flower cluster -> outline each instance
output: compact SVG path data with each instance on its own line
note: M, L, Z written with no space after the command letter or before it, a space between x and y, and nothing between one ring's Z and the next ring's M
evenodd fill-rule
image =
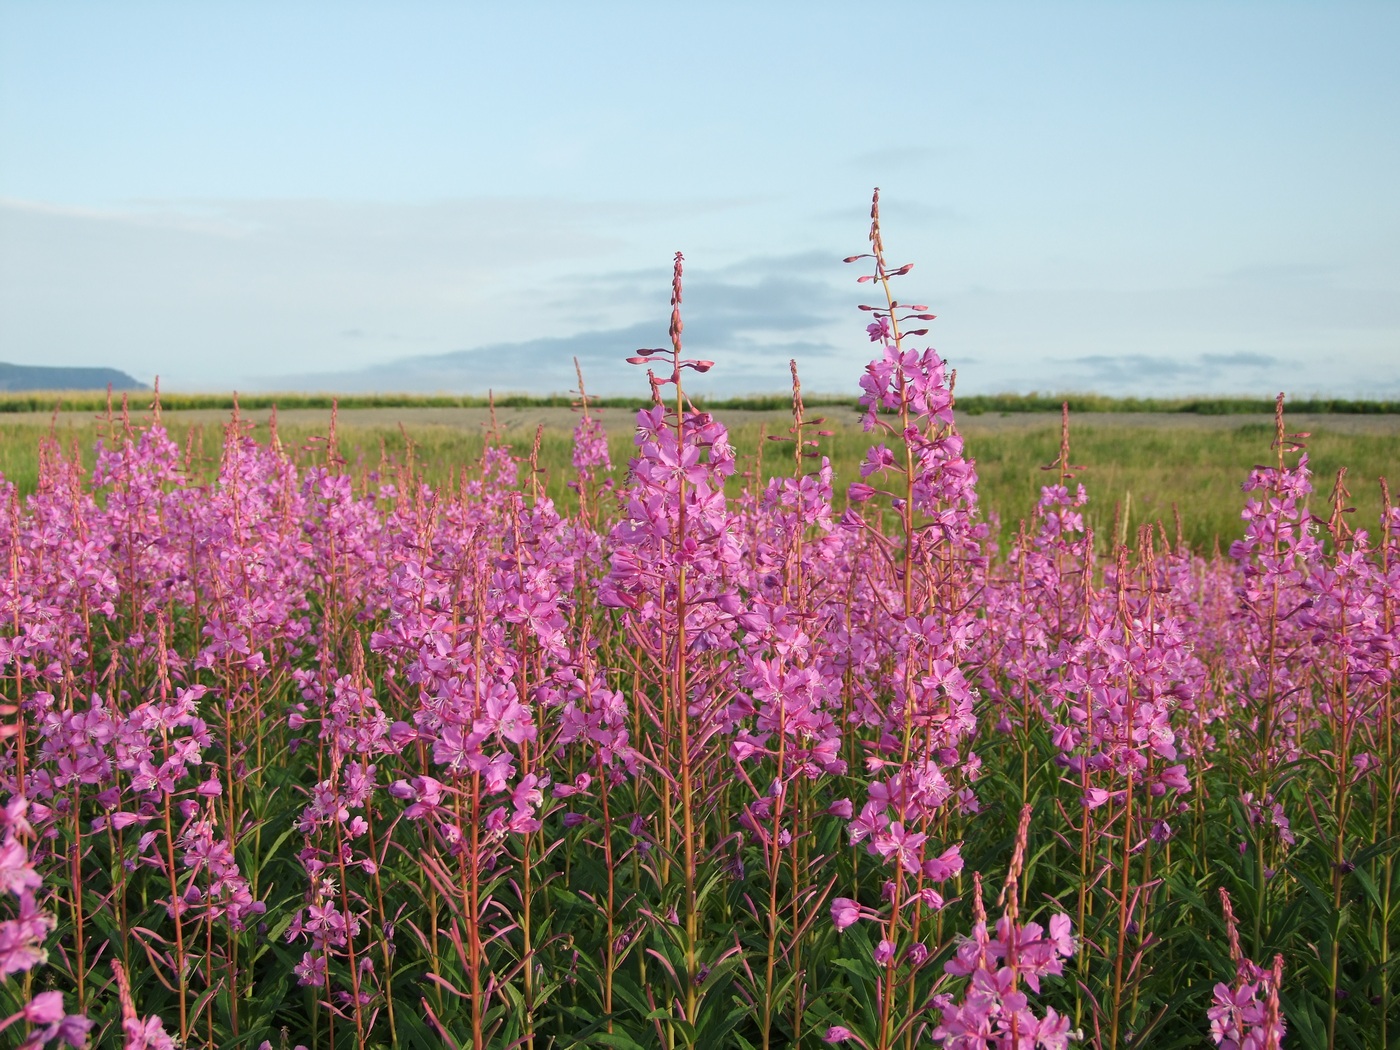
M14 900L13 917L0 920L0 979L6 980L42 965L49 958L43 944L55 924L54 917L39 907L36 897L43 881L31 863L25 843L35 832L26 819L28 805L22 797L12 797L0 810L0 893ZM84 1015L65 1013L63 992L53 990L38 992L16 1013L0 1020L0 1032L22 1021L32 1026L21 1045L27 1050L36 1050L53 1042L77 1048L86 1046L91 1023Z
M990 933L984 916L975 922L971 935L960 942L955 957L944 966L948 974L970 978L961 1002L944 993L934 998L943 1018L932 1034L947 1050L984 1050L988 1048L1064 1050L1075 1037L1069 1019L1047 1006L1043 1016L1037 1016L1023 987L1038 994L1042 977L1062 975L1064 961L1076 952L1069 915L1055 914L1049 921L1048 931L1035 922L1021 924L1013 917L1005 914Z
M1263 969L1242 954L1230 895L1222 888L1220 892L1231 956L1236 968L1234 980L1229 984L1222 982L1215 985L1212 1006L1207 1010L1211 1039L1224 1050L1280 1050L1286 1030L1280 1008L1279 991L1282 981L1283 959L1277 955L1271 969Z

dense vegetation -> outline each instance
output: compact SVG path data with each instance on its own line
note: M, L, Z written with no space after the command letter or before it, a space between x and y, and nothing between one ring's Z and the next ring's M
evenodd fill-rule
M1121 514L1105 537L1064 430L1022 523L995 554L941 360L900 332L912 312L894 301L876 219L867 278L885 293L867 330L877 351L860 384L869 435L837 501L827 435L794 389L792 421L746 480L721 419L686 402L680 317L682 260L676 260L671 354L638 356L666 375L636 419L630 470L615 477L607 439L583 398L569 456L567 508L545 489L542 443L508 448L488 434L476 458L427 483L418 451L348 464L335 430L294 458L281 432L260 442L235 418L211 472L159 422L114 419L90 469L59 440L44 443L32 495L0 491L0 671L8 702L0 816L0 987L10 1028L30 1041L110 1046L641 1047L1199 1047L1389 1047L1400 1030L1395 973L1400 514L1383 494L1372 535L1351 527L1344 473L1315 495L1305 448L1283 421L1257 439L1265 466L1243 467L1242 520L1226 552L1198 553L1166 527Z

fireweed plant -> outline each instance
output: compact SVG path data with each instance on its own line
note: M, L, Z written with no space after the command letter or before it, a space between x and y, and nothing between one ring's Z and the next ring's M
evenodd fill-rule
M598 408L579 385L569 512L547 498L538 448L510 448L492 426L479 459L429 487L412 450L358 472L343 461L335 426L306 448L256 441L235 409L214 469L170 438L159 416L108 406L93 471L50 437L33 496L0 483L0 1022L5 1045L135 1048L568 1047L1159 1048L1390 1047L1400 1035L1396 980L1400 514L1386 488L1376 535L1351 527L1345 474L1315 492L1304 445L1278 410L1272 455L1245 475L1241 533L1226 552L1203 558L1182 542L1181 520L1092 536L1093 469L1072 464L1069 416L1044 489L1002 552L977 507L977 473L956 426L953 371L924 341L933 311L897 296L912 267L887 263L876 195L868 251L855 257L873 358L859 382L870 446L855 477L835 477L821 420L809 416L794 363L791 425L749 456L736 452L721 421L689 399L686 381L712 366L683 353L683 259L675 257L669 347L635 351L652 392L626 470L613 469Z

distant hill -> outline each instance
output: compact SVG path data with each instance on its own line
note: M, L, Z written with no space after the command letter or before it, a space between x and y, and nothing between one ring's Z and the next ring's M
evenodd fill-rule
M0 362L0 392L50 391L104 391L110 386L114 390L146 390L150 388L120 370L106 368L30 366Z

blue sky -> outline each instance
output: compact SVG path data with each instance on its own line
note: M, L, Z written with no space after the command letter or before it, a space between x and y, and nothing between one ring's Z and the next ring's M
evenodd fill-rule
M891 261L916 264L900 293L940 314L928 338L959 370L961 391L1400 395L1400 5L1329 3L701 3L89 3L0 0L0 361L113 366L177 389L568 390L576 354L594 390L643 393L646 382L621 360L637 347L665 343L671 253L687 254L687 346L719 363L703 383L714 392L781 390L793 355L810 390L852 391L868 355L854 271L839 259L864 249L870 188L880 185Z

